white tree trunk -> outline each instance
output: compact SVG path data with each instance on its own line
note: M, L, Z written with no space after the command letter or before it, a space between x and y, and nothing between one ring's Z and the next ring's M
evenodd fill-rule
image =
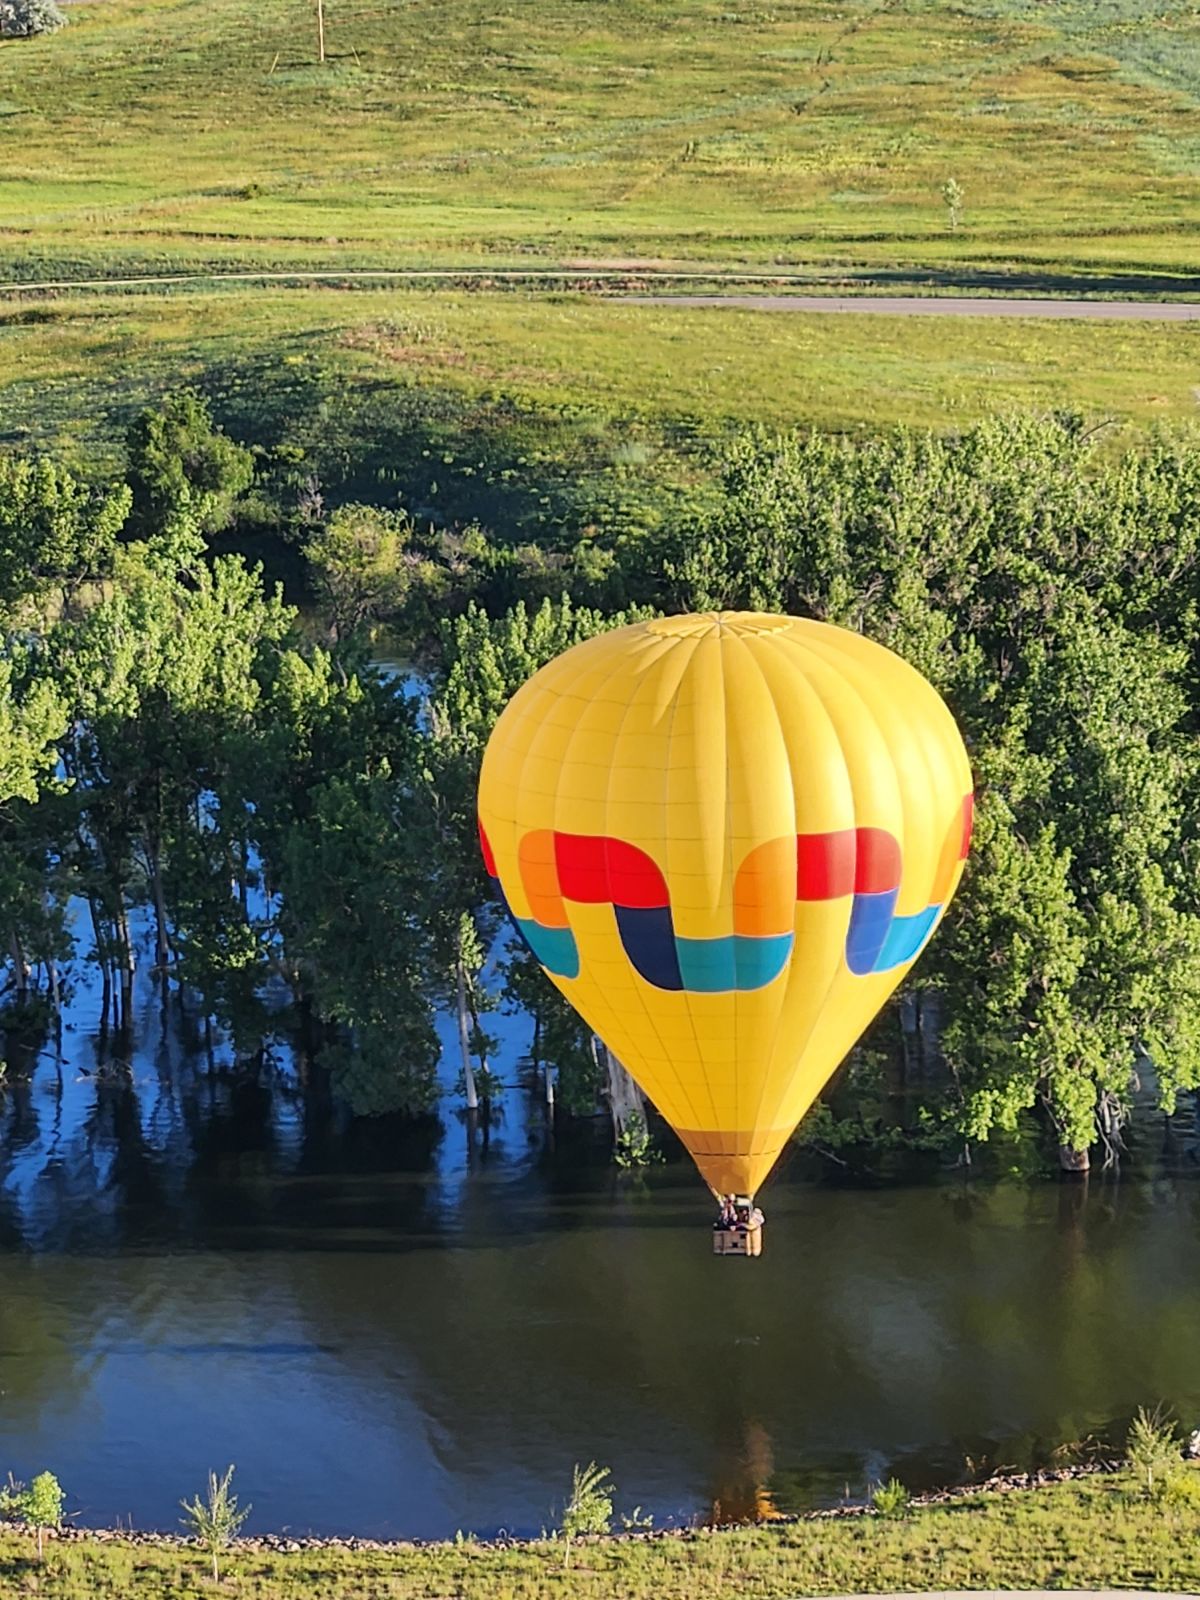
M645 1104L641 1091L621 1062L594 1034L592 1044L593 1056L604 1070L605 1078L604 1096L608 1101L615 1137L623 1133L632 1115L637 1114L645 1122Z
M470 1030L467 1001L466 978L463 963L460 957L457 966L457 1014L462 1068L465 1086L467 1109L473 1111L478 1109L479 1102L476 1082L470 1051Z

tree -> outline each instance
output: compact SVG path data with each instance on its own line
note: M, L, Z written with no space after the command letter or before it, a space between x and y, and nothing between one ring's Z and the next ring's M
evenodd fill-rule
M1200 507L1200 453L1165 442L1121 458L1103 457L1076 418L992 421L945 439L899 431L867 443L818 435L748 435L729 447L719 496L683 526L666 559L667 579L684 606L744 605L808 615L865 631L898 651L942 689L964 730L981 790L977 842L957 903L913 977L944 992L952 1096L935 1093L934 1113L963 1138L1010 1131L1030 1107L1042 1110L1069 1165L1079 1165L1094 1141L1117 1147L1138 1059L1153 1058L1164 1108L1196 1077L1200 982L1192 854L1197 832L1193 697L1200 680L1196 614Z
M232 522L235 502L252 484L255 464L252 452L228 437L214 422L208 402L193 389L182 389L166 397L157 408L144 409L131 425L127 436L128 482L132 491L131 531L142 538L165 532L182 519L204 535L220 532Z
M256 716L263 656L277 646L291 619L278 598L264 595L260 576L234 557L206 564L198 535L176 532L168 537L124 547L115 561L112 588L102 600L56 628L48 644L56 676L70 700L74 716L59 750L77 810L73 860L94 921L96 959L119 979L122 1017L127 1017L135 963L128 915L134 895L147 886L155 911L157 964L165 972L171 950L169 902L175 892L176 952L185 957L199 945L224 948L220 969L243 965L254 953L247 939L244 895L234 897L229 886L248 872L248 797L231 793L230 771ZM195 878L171 878L171 862L193 861L201 848L225 890L216 900L204 890L190 906L182 893ZM223 906L224 929L214 927L210 917ZM193 979L210 970L202 962Z
M564 1508L560 1532L564 1547L564 1569L569 1568L572 1543L580 1537L606 1535L611 1529L615 1488L611 1481L610 1469L598 1467L593 1460L586 1467L574 1466L571 1494Z
M415 546L416 527L405 512L352 503L338 508L311 536L305 550L313 570L315 586L335 639L345 638L366 623L399 613L414 590L436 583L435 564Z
M471 1025L479 1020L471 1004L481 968L499 929L500 913L485 873L479 846L476 797L483 750L492 727L511 695L534 671L572 644L631 619L574 607L565 596L558 604L547 600L532 613L522 603L495 620L472 602L462 616L442 626L439 680L429 703L423 762L424 806L431 821L431 934L436 961L457 1012L464 1083L469 1107L477 1100L469 1044Z
M429 959L425 926L428 885L417 831L412 828L403 786L385 762L377 772L329 779L313 797L311 816L296 823L289 836L280 879L288 953L301 964L319 1013L345 1029L347 1049L339 1053L340 1075L356 1111L427 1110L432 1102L438 1049L429 1000Z
M32 804L38 799L41 777L51 770L55 761L54 741L66 730L67 708L50 677L33 664L28 654L15 647L7 660L0 654L0 807L17 797Z
M44 1538L47 1531L55 1531L61 1527L64 1505L64 1493L56 1477L50 1471L44 1471L34 1478L27 1489L21 1494L18 1506L18 1514L24 1522L35 1530L39 1559L44 1559Z
M252 1510L252 1506L240 1507L231 1485L235 1469L232 1463L221 1477L214 1471L209 1472L205 1500L196 1495L191 1502L181 1501L185 1524L210 1555L214 1582L220 1582L219 1559L221 1553L232 1545Z
M0 608L19 613L25 622L41 623L46 600L57 589L66 600L84 579L107 573L117 538L128 514L132 497L125 485L91 488L48 457L0 456Z

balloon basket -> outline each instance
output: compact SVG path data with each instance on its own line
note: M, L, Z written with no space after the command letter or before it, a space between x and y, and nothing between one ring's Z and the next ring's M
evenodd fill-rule
M747 1226L721 1227L716 1225L713 1229L713 1254L721 1256L759 1257L762 1253L762 1242L763 1228L761 1222Z

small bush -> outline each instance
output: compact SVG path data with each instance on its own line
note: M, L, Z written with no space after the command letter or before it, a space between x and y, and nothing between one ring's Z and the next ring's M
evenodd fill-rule
M54 0L0 0L0 38L25 38L56 30L66 25L67 19Z
M617 1165L624 1169L633 1169L645 1167L660 1162L664 1159L656 1145L643 1117L638 1112L632 1112L617 1139L614 1148L614 1159Z
M583 1469L577 1463L574 1469L571 1495L564 1509L560 1531L564 1544L564 1569L569 1568L571 1547L574 1540L582 1536L607 1534L612 1528L614 1486L608 1468L599 1468L593 1460Z
M6 1483L0 1486L0 1519L19 1521L35 1531L40 1559L44 1554L44 1538L46 1530L57 1530L63 1521L64 1493L55 1475L46 1470L40 1474L27 1486L10 1473Z
M34 1478L24 1495L20 1511L21 1518L36 1531L39 1559L44 1555L44 1535L47 1530L56 1530L61 1527L64 1504L64 1493L56 1477L50 1471L44 1471Z
M905 1486L893 1476L885 1483L879 1483L873 1486L870 1496L872 1507L878 1516L891 1519L898 1519L907 1515L910 1509L910 1495Z
M1181 1447L1174 1422L1164 1415L1160 1406L1152 1412L1139 1408L1131 1424L1127 1438L1127 1456L1130 1467L1142 1493L1147 1499L1171 1495L1188 1473L1183 1464Z
M231 1463L223 1477L211 1470L208 1475L207 1498L203 1502L198 1495L190 1502L180 1501L185 1517L185 1523L210 1555L214 1582L219 1582L219 1554L233 1543L252 1508L240 1508L236 1497L230 1489L235 1468Z

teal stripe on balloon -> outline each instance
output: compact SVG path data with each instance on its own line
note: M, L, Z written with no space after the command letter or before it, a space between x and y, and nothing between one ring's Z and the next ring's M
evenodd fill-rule
M762 937L735 934L711 939L694 939L677 936L675 941L684 990L710 993L751 990L764 987L781 974L791 953L793 942L792 934Z
M513 917L514 921L540 964L552 974L570 979L578 977L580 970L579 952L573 933L569 928L547 928L533 919Z
M921 950L931 933L941 910L941 905L933 905L914 915L894 917L872 970L876 972L885 971L913 960Z

